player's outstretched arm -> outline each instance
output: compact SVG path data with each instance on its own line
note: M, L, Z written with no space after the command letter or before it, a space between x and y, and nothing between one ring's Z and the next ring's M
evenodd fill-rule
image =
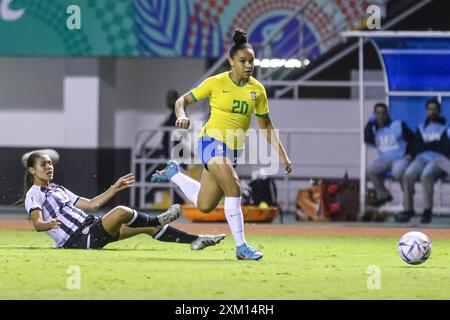
M257 117L259 126L263 131L265 135L267 140L271 145L279 154L284 163L285 169L285 174L289 174L292 170L292 164L284 148L283 144L282 144L270 118L271 117Z
M55 218L49 221L43 221L42 216L42 211L38 209L36 209L32 211L30 215L30 219L32 223L35 230L39 232L52 230L56 230L59 226L61 224L58 218Z
M76 202L75 206L80 209L88 211L93 211L97 210L101 207L120 191L124 189L128 188L132 186L135 180L133 173L126 174L128 175L123 176L117 180L115 184L114 184L103 193L91 199L84 198L80 197L78 201Z
M189 93L186 93L177 100L175 104L175 112L177 119L175 125L178 128L186 129L189 128L190 122L189 118L187 117L186 110L188 105L196 101L194 99Z

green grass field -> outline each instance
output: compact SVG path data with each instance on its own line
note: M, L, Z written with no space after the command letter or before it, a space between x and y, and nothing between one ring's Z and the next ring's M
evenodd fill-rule
M0 230L0 299L450 299L450 239L433 239L432 257L421 266L409 266L399 258L396 246L398 239L389 238L263 236L247 236L249 242L262 249L265 255L264 260L259 262L235 261L233 243L229 236L221 245L199 252L191 252L187 245L161 243L143 235L126 241L111 244L101 251L51 250L51 240L44 234L26 231L10 231ZM369 265L377 265L381 272L381 288L372 290L367 289L368 271ZM69 290L67 284L69 278L68 269L71 265L79 266L81 273L81 289Z

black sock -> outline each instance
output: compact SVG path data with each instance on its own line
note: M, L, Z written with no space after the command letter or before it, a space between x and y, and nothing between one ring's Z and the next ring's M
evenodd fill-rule
M153 216L149 214L140 212L133 210L134 214L133 218L126 224L127 226L132 228L147 227L157 227L161 224L160 223L158 219L157 216Z
M190 243L198 238L198 235L194 235L175 228L169 225L166 225L159 231L153 236L154 239L160 241L167 242L186 243Z

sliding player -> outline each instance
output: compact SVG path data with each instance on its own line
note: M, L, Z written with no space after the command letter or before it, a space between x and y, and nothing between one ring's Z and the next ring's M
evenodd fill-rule
M152 215L123 206L117 206L102 217L87 215L84 211L90 211L97 210L118 192L131 186L135 180L133 174L129 174L122 177L105 192L92 199L83 198L76 195L64 187L52 183L54 172L52 160L48 154L41 152L33 152L27 157L25 182L27 191L24 199L25 207L36 231L45 231L55 242L57 248L82 249L100 249L112 242L125 239L140 234L147 234L160 241L190 244L192 250L200 250L219 243L226 235L196 235L185 232L168 225L179 217L181 209L179 205L173 205L165 212L157 216Z

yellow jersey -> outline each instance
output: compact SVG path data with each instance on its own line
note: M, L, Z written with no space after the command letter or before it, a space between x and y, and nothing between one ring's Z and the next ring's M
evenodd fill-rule
M251 117L254 112L256 116L263 117L269 117L269 111L267 95L264 86L254 78L250 77L249 81L242 85L235 83L230 77L228 71L208 78L204 81L196 88L190 91L190 94L196 102L205 98L209 98L211 111L210 118L200 132L200 137L206 135L223 142L231 149L244 149L245 136L251 122Z

